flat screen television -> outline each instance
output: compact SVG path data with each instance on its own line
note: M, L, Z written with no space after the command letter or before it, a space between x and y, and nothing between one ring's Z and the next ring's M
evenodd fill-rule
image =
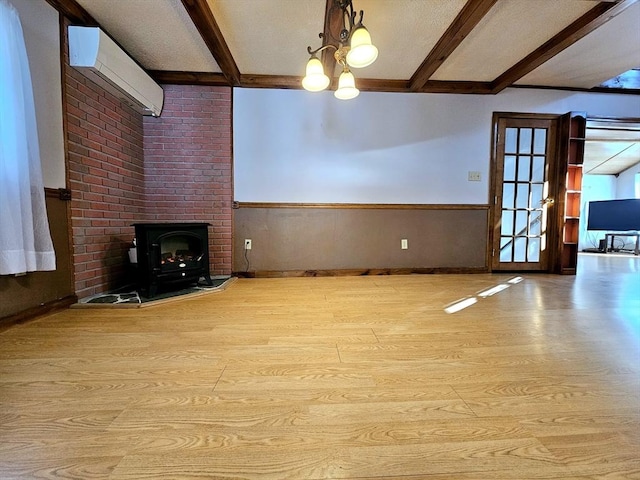
M640 231L640 199L623 199L619 200L597 201L588 202L588 211L587 230L600 230L613 232Z

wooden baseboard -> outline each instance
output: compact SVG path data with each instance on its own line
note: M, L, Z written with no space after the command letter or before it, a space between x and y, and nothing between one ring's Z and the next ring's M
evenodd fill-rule
M490 273L487 267L452 268L442 267L444 268L397 268L375 269L351 269L329 270L307 270L285 271L264 271L234 272L233 275L242 278L274 278L297 277L317 277L340 276L359 276L423 274L467 274Z
M0 331L3 331L15 325L22 324L39 317L53 313L67 308L78 301L78 297L74 294L49 302L45 304L36 306L15 314L0 318Z

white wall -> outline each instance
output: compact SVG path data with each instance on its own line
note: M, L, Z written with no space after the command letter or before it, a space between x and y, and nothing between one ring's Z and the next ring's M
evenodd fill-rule
M584 175L582 184L580 230L578 247L580 251L585 248L597 248L600 239L604 239L607 232L599 231L587 231L588 209L589 202L594 201L611 200L616 198L616 186L617 180L614 175Z
M59 20L58 12L44 0L9 0L19 13L26 44L34 93L43 178L45 187L56 188L65 188L65 172L62 102Z
M615 198L620 199L640 198L636 193L636 175L640 175L640 161L639 163L622 172L616 179L616 185Z
M593 94L549 90L509 89L498 95L465 95L363 92L356 99L345 102L335 99L331 92L311 93L301 90L238 89L234 89L234 200L246 202L463 204L486 204L488 200L492 115L496 111L548 113L561 114L570 111L584 111L593 116L634 117L640 109L640 100L637 96ZM468 171L481 172L481 182L468 182Z

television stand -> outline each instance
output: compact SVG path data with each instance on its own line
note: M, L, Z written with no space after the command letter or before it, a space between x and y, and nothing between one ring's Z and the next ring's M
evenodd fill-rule
M635 237L636 240L635 243L634 255L640 255L640 235L639 231L634 233L609 233L605 234L605 246L604 253L607 253L609 251L613 251L614 247L614 240L616 236L621 237Z

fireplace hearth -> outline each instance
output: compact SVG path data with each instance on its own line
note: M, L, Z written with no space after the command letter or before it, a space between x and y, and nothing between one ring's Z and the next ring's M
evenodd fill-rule
M208 285L212 285L209 264L208 233L208 223L134 223L135 229L137 261L138 288L140 293L147 298L152 298L157 294L159 289L183 288L186 284L197 283L202 277Z

